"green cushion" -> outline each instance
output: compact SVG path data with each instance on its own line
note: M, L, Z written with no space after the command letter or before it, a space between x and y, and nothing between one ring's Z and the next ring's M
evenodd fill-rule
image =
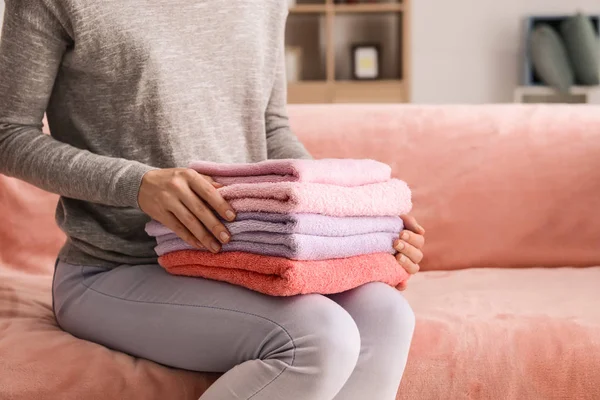
M599 41L590 18L582 14L579 14L564 21L561 25L561 31L570 59L575 76L576 81L583 85L600 85L600 50Z
M544 83L557 89L562 92L568 92L570 88L574 83L574 74L572 69L570 63L566 48L560 35L550 26L546 24L539 24L533 31L530 38L530 54L533 66L537 74Z

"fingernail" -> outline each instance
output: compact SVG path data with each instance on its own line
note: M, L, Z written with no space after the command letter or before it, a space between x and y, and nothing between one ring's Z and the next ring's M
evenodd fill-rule
M406 256L402 255L400 255L399 260L402 264L403 263L406 261Z
M399 241L398 243L397 241L396 247L395 245L396 250L400 251L404 249L405 247L405 246L404 242Z
M227 210L225 214L227 219L230 221L234 220L235 218L235 213L233 211L229 210Z
M197 248L204 249L205 247L201 242L197 241L196 240L195 244Z
M212 249L216 252L220 251L221 247L217 242L212 242L211 245Z
M422 226L418 225L417 226L417 227L420 233L422 234L426 231L425 230Z
M409 234L406 232L405 232L401 235L401 239L405 240L406 242L409 238Z
M222 241L223 242L227 242L229 240L230 236L225 232L221 232L219 236Z

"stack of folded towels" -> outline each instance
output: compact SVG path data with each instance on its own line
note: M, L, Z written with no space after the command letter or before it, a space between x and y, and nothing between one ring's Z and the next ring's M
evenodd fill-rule
M222 247L222 252L215 254L190 246L159 222L152 221L145 227L149 235L156 237L159 264L171 274L200 277L228 282L273 296L286 296L311 293L329 294L342 292L370 282L378 281L397 286L409 277L395 259L393 245L403 227L402 221L398 216L409 212L411 208L411 193L405 182L391 178L391 169L387 165L371 160L326 159L322 160L273 160L252 164L220 164L194 161L189 167L225 186L218 190L237 213L236 221L223 223L232 235L231 241Z

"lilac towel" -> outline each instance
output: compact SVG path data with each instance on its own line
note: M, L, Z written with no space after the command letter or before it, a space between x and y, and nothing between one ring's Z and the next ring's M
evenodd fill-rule
M391 169L388 165L372 160L334 159L310 160L270 160L249 164L223 164L199 161L190 163L190 167L200 173L211 177L216 181L224 185L244 183L309 182L345 186L359 186L374 183L385 182L391 178Z
M223 222L231 234L235 235L246 232L266 232L288 234L298 233L307 235L324 236L348 236L380 232L399 233L403 228L403 221L398 217L335 217L317 214L285 214L249 212L237 214L235 222ZM149 235L156 237L159 243L176 237L172 231L156 221L150 221L145 228Z
M230 243L223 245L223 252L238 251L271 256L283 257L295 260L319 260L343 258L375 253L394 253L393 243L398 237L398 233L372 233L360 235L337 237L326 237L297 234L261 233L251 232L253 233L242 233L235 236ZM196 249L177 238L158 244L155 249L159 256L176 251Z

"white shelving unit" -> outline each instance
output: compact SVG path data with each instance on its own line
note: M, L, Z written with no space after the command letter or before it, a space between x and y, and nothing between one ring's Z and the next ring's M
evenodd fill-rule
M556 103L579 104L600 104L600 86L580 86L572 87L569 93L561 93L553 88L544 86L522 86L516 88L514 94L514 103Z

